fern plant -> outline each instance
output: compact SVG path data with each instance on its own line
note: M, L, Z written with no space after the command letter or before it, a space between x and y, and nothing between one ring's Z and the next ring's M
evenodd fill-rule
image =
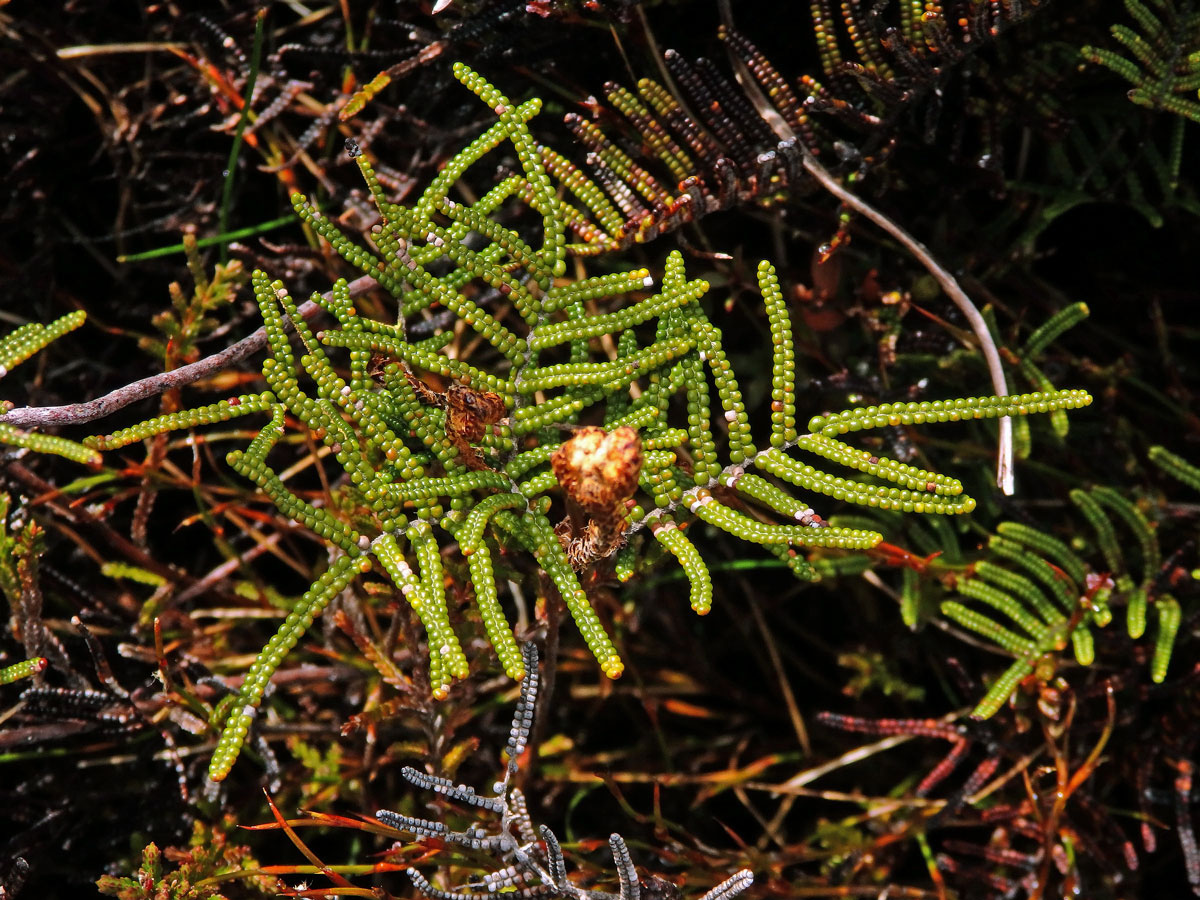
M0 339L0 380L8 375L10 371L63 335L81 326L87 317L83 310L64 315L47 325L35 322L21 326ZM72 441L52 435L26 431L0 420L0 444L62 456L82 463L99 464L102 458L95 450ZM10 401L0 401L0 417L14 406Z
M1113 70L1133 86L1128 94L1130 101L1155 110L1164 110L1200 123L1200 105L1194 97L1200 88L1200 13L1191 2L1176 3L1172 0L1152 0L1149 5L1133 0L1125 0L1125 9L1138 27L1116 24L1110 28L1112 36L1123 48L1123 52L1089 45L1082 48L1081 53L1087 60Z
M639 79L634 90L609 81L603 90L617 126L606 130L578 113L567 114L565 122L585 149L592 178L613 200L602 213L608 242L588 241L589 252L596 253L644 242L712 212L738 206L766 206L801 195L811 180L802 163L804 151L826 160L838 159L853 180L888 158L898 124L925 100L926 139L935 128L942 87L949 73L1005 29L1028 14L1022 7L969 0L949 16L939 3L918 5L877 3L869 7L860 0L824 0L809 3L821 73L789 82L750 38L726 24L717 32L742 70L735 81L708 58L692 61L669 49L663 60L674 84L674 90L649 77ZM587 178L570 161L552 152L546 157L551 172L565 181Z
M669 255L657 291L645 268L566 280L568 254L611 244L604 192L576 172L555 185L554 154L535 143L526 124L541 106L536 99L517 104L461 63L454 75L494 111L498 121L453 158L410 208L388 199L365 153L349 145L380 216L365 247L349 239L305 198L293 196L296 212L316 233L393 297L399 312L393 324L361 316L344 280L314 300L338 325L314 332L281 282L256 271L251 279L270 347L262 369L269 390L165 415L88 441L98 449L114 449L162 432L263 413L271 419L247 448L229 453L229 465L258 485L280 510L324 539L332 549L330 568L313 583L247 672L243 687L218 712L227 716L209 773L224 779L239 753L273 673L324 607L356 578L374 571L387 577L418 613L428 637L430 682L437 697L468 672L468 662L450 622L443 549L453 541L466 559L477 608L496 654L511 678L525 675L520 649L500 605L494 558L517 548L531 555L558 592L605 675L618 678L624 666L580 579L580 572L611 561L619 578L629 578L647 542L677 559L689 578L692 608L703 614L712 606L712 584L700 552L683 531L692 517L771 551L805 579L815 574L796 548L870 548L882 538L872 530L831 526L790 490L794 488L880 509L953 516L975 507L957 479L860 450L839 439L847 433L883 427L1049 412L1086 405L1092 398L1077 390L887 404L815 416L804 434L797 427L792 331L786 304L770 263L759 264L758 280L771 333L771 427L766 446L759 447L718 329L704 311L708 283L688 277L681 254ZM291 416L345 471L332 505L317 505L296 494L267 460ZM504 143L521 167L475 200L459 202L449 196L470 166ZM457 329L439 325L429 337L417 322L438 322L438 308L479 337L471 361L446 351ZM861 478L837 476L794 457L795 449L861 474ZM531 211L540 225L524 235L503 222ZM328 352L335 348L348 354L346 368L335 366ZM425 382L430 375L448 384L442 391Z
M1135 505L1109 486L1073 490L1070 498L1095 537L1091 545L1100 559L1085 558L1060 539L1023 523L1002 522L988 539L986 556L974 562L953 584L958 597L940 602L942 614L1015 657L1015 661L993 683L974 709L974 716L987 719L998 711L1025 679L1036 673L1040 682L1051 680L1057 655L1070 645L1080 666L1092 665L1096 657L1093 629L1106 627L1113 619L1113 607L1125 608L1125 624L1129 637L1136 640L1145 636L1149 612L1156 622L1149 673L1156 684L1164 681L1183 615L1179 602L1158 584L1163 558L1153 526ZM905 592L906 620L915 625L918 601L916 580L908 579ZM1123 547L1130 540L1137 549L1138 565L1136 573ZM1118 538L1118 527L1129 536Z
M1195 490L1200 491L1200 467L1171 452L1161 445L1151 446L1148 452L1148 457L1166 474Z
M1154 228L1163 226L1166 212L1174 209L1200 216L1200 204L1180 174L1187 121L1177 118L1169 122L1163 136L1153 129L1131 129L1128 116L1107 108L1088 113L1077 112L1074 124L1062 140L1051 144L1045 158L1046 170L1041 180L1014 180L1012 187L1041 200L1036 216L1021 236L1022 242L1031 243L1058 218L1078 206L1102 200L1124 203L1141 215Z
M35 595L40 611L40 600L36 586L37 560L43 535L42 530L34 521L27 521L14 533L9 530L10 495L0 492L0 590L7 599L10 609L23 611L14 621L28 622L31 616L25 607L34 603ZM87 317L82 310L62 316L47 325L35 322L21 326L0 339L0 378L63 335L81 326ZM77 462L98 465L102 457L93 449L59 436L27 431L0 420L0 448L8 447L61 456ZM37 675L44 671L48 663L46 658L36 654L40 643L32 634L25 639L27 653L34 649L26 660L0 666L0 686ZM13 406L7 399L0 404L0 417Z

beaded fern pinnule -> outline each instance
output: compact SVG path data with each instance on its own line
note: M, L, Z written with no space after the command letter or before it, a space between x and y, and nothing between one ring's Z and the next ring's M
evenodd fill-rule
M67 314L46 325L36 322L26 324L0 338L0 380L13 369L65 334L81 326L86 319L85 311L80 310ZM27 431L0 420L0 446L5 445L62 456L77 462L96 465L102 461L100 455L93 449L57 436ZM12 407L12 403L0 402L0 416Z
M262 369L269 391L161 417L90 442L108 450L160 432L267 411L272 419L247 448L229 454L230 465L257 484L282 512L324 538L334 558L258 656L232 706L209 771L222 780L234 763L272 674L322 609L357 576L373 570L391 581L419 616L427 634L431 690L440 698L468 672L468 662L452 625L442 551L455 543L465 556L481 621L506 673L517 679L526 671L500 602L492 549L527 552L557 591L605 676L618 678L625 666L582 584L580 571L613 560L619 577L631 577L644 546L653 540L679 561L689 579L692 609L705 613L712 605L712 583L699 549L682 531L692 517L783 557L803 579L816 576L797 547L869 548L882 539L876 531L828 526L788 485L871 506L921 513L958 514L974 507L957 480L850 447L832 436L869 428L1023 414L1087 405L1091 398L1078 390L873 407L818 416L803 435L796 428L795 367L790 317L771 264L757 268L772 340L770 435L761 451L720 331L703 308L708 282L689 278L680 252L669 253L658 289L645 268L571 280L565 277L568 257L583 245L609 246L613 240L604 189L578 175L558 180L550 151L535 144L526 122L541 108L536 98L517 105L467 66L455 65L455 76L495 112L497 121L449 161L412 207L391 202L361 147L349 148L380 215L364 246L352 240L305 198L292 197L298 215L351 264L368 273L394 298L398 311L394 324L367 319L354 306L345 280L314 299L338 324L314 333L283 284L258 271L251 279L269 342ZM575 532L550 518L553 496L573 490L569 469L555 470L556 455L582 425L642 449L614 469L613 501ZM339 503L313 504L291 491L267 460L282 438L287 417L299 422L340 466ZM521 167L467 204L448 195L474 164L503 143ZM418 339L409 334L408 320L438 306L481 338L469 361L443 351L455 329ZM834 476L788 455L796 448L865 474L867 480ZM503 223L514 207L535 213L541 226L520 234ZM444 396L422 380L429 374L451 383ZM327 354L345 350L349 364L339 369ZM598 337L612 337L615 359L603 353ZM758 518L737 509L745 503L762 511Z
M37 674L45 670L49 661L44 657L33 657L26 660L0 668L0 685L5 685Z
M985 557L971 565L968 576L955 579L955 589L960 599L942 601L940 608L944 615L1016 657L1012 664L992 685L973 711L977 718L991 717L1009 700L1021 682L1043 664L1050 665L1069 644L1079 665L1090 666L1097 660L1092 628L1103 628L1113 622L1112 606L1126 607L1126 631L1133 640L1145 636L1148 612L1152 607L1156 624L1149 667L1152 682L1164 682L1181 621L1181 607L1176 599L1157 585L1162 553L1152 526L1133 504L1111 488L1100 486L1087 490L1075 489L1070 497L1095 535L1095 547L1102 561L1092 564L1059 539L1023 523L1003 522L988 540ZM1132 535L1140 560L1140 577L1135 578L1115 530L1118 523ZM909 625L916 625L915 611L905 617Z
M1148 5L1132 0L1125 0L1124 5L1137 28L1121 23L1110 26L1111 35L1123 50L1088 45L1081 48L1080 53L1086 60L1110 69L1133 85L1128 94L1130 101L1155 110L1162 110L1200 122L1200 106L1195 97L1200 78L1200 13L1189 6L1177 7L1166 0L1154 0ZM1176 173L1180 162L1176 158L1173 162Z

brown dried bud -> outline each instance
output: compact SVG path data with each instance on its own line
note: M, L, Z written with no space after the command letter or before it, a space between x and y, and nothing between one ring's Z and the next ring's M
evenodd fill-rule
M555 529L573 567L578 571L615 551L622 543L625 520L626 502L636 491L643 459L640 437L634 429L622 426L610 433L599 427L589 426L580 429L551 455L552 468L569 501L591 518L585 523L577 522L573 513Z
M642 451L640 437L634 429L622 426L610 433L599 427L589 426L580 429L551 456L551 464L555 475L569 498L590 514L608 514L617 506L623 507L624 502L636 489L642 463Z

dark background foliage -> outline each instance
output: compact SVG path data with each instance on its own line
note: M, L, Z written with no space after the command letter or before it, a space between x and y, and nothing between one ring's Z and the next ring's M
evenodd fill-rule
M715 532L697 537L717 576L715 611L703 620L686 611L687 584L666 565L596 595L629 667L621 683L605 684L568 628L539 726L543 759L525 775L534 813L601 874L605 836L622 831L641 867L702 891L743 864L760 876L751 896L937 895L917 834L958 896L1184 896L1191 795L1177 784L1197 744L1195 494L1146 462L1152 444L1196 459L1196 283L1195 122L1128 102L1126 81L1080 56L1083 45L1110 46L1109 25L1129 19L1122 4L1060 0L1032 8L903 103L863 95L852 77L828 82L883 115L879 129L859 132L830 117L829 133L867 157L859 193L926 243L980 304L990 304L1006 349L1068 302L1086 301L1092 316L1053 346L1044 368L1057 387L1087 387L1098 399L1058 442L1040 422L1012 499L989 488L990 444L981 432L891 435L888 453L931 452L982 501L957 541L971 553L1002 518L1025 521L1090 550L1066 491L1095 484L1113 485L1156 521L1167 581L1186 611L1167 683L1149 684L1145 648L1111 625L1089 670L1060 660L1070 722L1039 712L1033 695L972 732L967 764L935 797L952 799L945 811L894 805L945 756L944 741L918 738L780 794L767 789L877 739L826 727L821 710L868 718L931 719L972 705L982 679L1002 669L995 654L932 622L915 632L902 626L893 597L901 569L875 557L870 581L852 575L805 586ZM582 160L560 118L573 111L619 128L600 107L604 83L659 76L663 49L727 66L718 3L458 3L434 17L427 3L270 4L255 112L279 106L242 146L225 203L225 171L250 64L256 10L244 5L80 2L0 5L0 330L84 308L89 322L4 381L4 399L33 407L84 400L160 370L164 359L143 349L174 280L192 291L181 253L119 262L179 241L272 222L288 214L290 188L317 196L328 211L363 202L356 168L346 163L341 138L365 135L398 189L422 185L489 120L449 75L451 61L465 60L515 98L543 97L538 139ZM201 689L206 675L240 673L273 624L221 617L303 592L322 548L281 521L203 445L158 459L131 448L106 459L105 477L60 495L81 470L51 458L3 456L0 483L46 531L41 570L46 625L59 642L51 674L55 687L106 692L109 719L72 707L33 716L17 707L20 686L0 687L0 881L15 895L25 859L24 897L89 896L100 874L131 875L145 845L184 846L198 822L211 844L229 813L240 826L270 821L259 790L265 780L285 814L308 808L369 815L382 806L427 814L396 772L416 759L480 787L494 778L514 692L482 648L473 677L439 705L413 687L374 728L338 736L379 687L348 638L330 624L314 630L304 661L282 674L268 735L278 760L245 759L218 795L201 783L212 739L158 700L150 586L100 571L115 560L164 574L176 597L159 607L176 671ZM801 416L861 403L986 393L986 373L953 337L963 321L918 265L877 229L853 219L831 270L813 257L840 230L837 202L809 184L774 205L744 202L628 252L626 260L654 267L681 245L729 303L714 312L738 370L761 362L766 331L752 300L754 264L773 258L801 322ZM298 298L346 273L292 221L206 252L208 271L221 254L285 279ZM789 80L822 73L811 22L792 3L735 3L735 22ZM1106 683L1116 698L1111 738L1060 830L1039 834L1035 815L989 821L987 810L1045 799L1056 762L1076 772L1107 723ZM325 105L406 60L412 63L350 124L305 135ZM387 845L358 830L306 830L304 838L327 863L372 862ZM218 351L259 324L245 289L193 343L198 356ZM951 795L974 765L998 755L1007 778L979 805L956 805ZM232 831L266 866L301 863L281 834ZM130 699L108 688L72 617L85 621ZM1033 885L1026 860L1068 846L1076 856ZM221 579L197 580L265 539L279 545ZM1183 127L1184 163L1173 186L1157 165ZM114 429L159 412L149 400L94 428ZM233 378L189 389L188 406L233 390ZM397 896L411 890L400 873L376 881ZM893 522L887 541L914 549L905 525ZM764 415L767 389L747 386L747 402ZM12 628L0 663L21 658ZM250 895L251 883L223 884L228 896ZM399 644L402 669L421 658ZM287 93L293 79L316 104ZM1158 837L1147 853L1142 825Z

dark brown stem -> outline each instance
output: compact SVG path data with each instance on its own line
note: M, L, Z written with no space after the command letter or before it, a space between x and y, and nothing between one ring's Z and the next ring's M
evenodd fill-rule
M547 624L545 647L542 657L542 672L535 713L533 731L527 744L532 759L537 759L538 749L544 737L547 724L550 718L549 712L555 687L562 615L565 604L556 588L545 573L540 573L539 577L545 598L545 609Z

